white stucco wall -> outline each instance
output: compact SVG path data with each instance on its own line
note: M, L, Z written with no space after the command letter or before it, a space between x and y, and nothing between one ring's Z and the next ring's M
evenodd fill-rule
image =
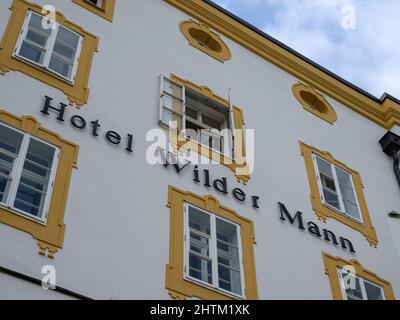
M396 296L400 297L399 255L395 243L399 228L386 214L400 207L399 189L393 173L391 160L381 151L378 141L387 131L328 97L339 117L333 126L303 110L292 94L291 87L298 80L228 39L224 39L232 51L232 60L223 64L188 45L177 25L189 17L162 1L152 0L118 1L114 21L110 23L69 1L53 0L34 0L40 4L54 4L68 19L77 23L100 38L99 52L95 54L89 83L90 95L88 104L80 109L68 108L66 119L77 113L88 121L100 119L102 137L93 138L88 127L85 131L74 129L69 122L57 123L55 114L45 117L40 113L45 94L54 97L54 104L67 101L63 93L19 72L12 72L0 77L0 106L15 114L36 116L45 127L78 144L80 149L77 169L73 171L65 217L66 230L64 248L58 252L53 261L38 255L36 243L31 236L0 223L0 265L36 277L44 264L56 266L58 285L96 299L169 299L165 284L165 269L169 254L169 210L166 206L168 184L200 195L211 194L219 198L222 203L254 221L257 244L254 246L259 299L331 299L332 295L322 260L322 251L348 259L356 258L368 269L391 282ZM216 94L227 97L228 87L232 89L232 101L243 109L246 127L255 130L255 170L247 187L238 184L232 172L222 165L212 165L211 172L213 178L227 177L229 189L239 186L249 195L258 195L261 199L261 208L255 211L248 202L239 204L231 195L223 196L215 191L193 183L191 169L178 176L173 169L148 165L144 156L150 144L145 141L147 130L157 127L158 113L159 75L171 73L211 88ZM322 150L328 150L332 155L360 173L363 179L365 196L379 242L378 249L371 248L363 235L334 220L319 224L352 241L358 253L352 255L279 220L278 201L284 202L291 212L303 211L305 220L317 221L309 199L309 184L303 158L300 154L299 140ZM27 284L21 294L19 281L0 276L9 290L0 290L0 298L18 297L30 299L33 295L48 296ZM126 153L123 148L110 145L103 137L106 130L112 129L122 134L133 133L135 142L133 155ZM10 0L0 1L0 34L3 34L9 15Z

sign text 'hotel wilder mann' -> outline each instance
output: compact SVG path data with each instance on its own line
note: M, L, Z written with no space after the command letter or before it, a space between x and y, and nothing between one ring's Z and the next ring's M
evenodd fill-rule
M303 231L307 231L312 235L336 246L340 246L343 250L348 250L352 253L356 252L352 243L349 239L342 237L337 237L333 231L323 228L321 229L318 225L311 221L305 224L302 217L303 213L298 211L293 217L283 203L279 202L280 216L280 220L284 222L289 221L292 225L297 224L299 230ZM117 131L110 130L105 133L105 137L108 142L114 145L119 145L124 144L126 152L133 153L133 135L127 132L125 140ZM204 186L208 188L214 187L217 192L224 194L228 194L227 178L223 177L219 179L212 180L208 169L203 169L203 178ZM67 104L61 103L59 108L55 107L51 104L53 99L45 95L45 101L41 112L46 115L50 115L50 110L58 114L56 118L59 122L64 122ZM156 148L163 158L163 163L166 168L170 165L174 165L177 174L180 174L184 168L190 164L179 165L177 157L172 156L171 162L171 154L160 148ZM81 116L77 115L73 115L70 119L71 125L77 129L83 130L87 128L88 124L86 120ZM235 199L241 202L246 201L247 197L246 193L240 188L232 188L232 194ZM99 135L101 125L99 120L90 121L91 133L95 138ZM199 168L196 164L193 170L193 181L201 184ZM250 198L253 208L260 209L260 197L252 195Z

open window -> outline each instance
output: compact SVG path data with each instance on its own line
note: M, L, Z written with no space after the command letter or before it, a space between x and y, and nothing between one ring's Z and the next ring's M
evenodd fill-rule
M198 86L186 80L183 80L173 74L170 79L161 75L160 93L159 123L166 127L177 131L176 141L170 141L178 150L191 150L227 166L234 171L238 179L246 182L249 178L248 169L246 165L243 125L243 115L241 110L233 105L229 101L215 95L209 88Z
M171 121L175 121L179 131L184 133L186 137L213 150L223 154L229 157L233 157L233 134L232 130L233 126L230 115L231 111L229 107L198 92L190 88L186 87L161 75L161 84L162 88L161 97L161 107L160 122L169 127Z

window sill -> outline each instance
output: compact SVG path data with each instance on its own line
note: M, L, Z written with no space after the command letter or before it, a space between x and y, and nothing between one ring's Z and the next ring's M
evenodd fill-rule
M249 181L250 177L249 168L247 164L244 156L242 156L242 161L238 161L238 157L233 158L215 150L209 148L209 147L189 138L181 135L178 136L174 130L169 130L169 144L171 145L175 152L188 152L186 151L194 152L199 155L209 159L214 162L225 166L234 172L236 178L238 182L245 184Z
M229 298L231 299L240 300L245 300L246 298L242 296L238 295L235 294L225 290L216 288L200 280L193 278L189 276L185 276L184 280L195 284L203 287L209 290L211 290L217 293L225 295Z
M365 226L364 222L361 220L359 220L350 216L343 212L333 206L330 205L326 203L322 203L323 206L327 207L327 208L336 212L342 215L343 217L355 222L361 225L361 226Z
M12 57L17 60L27 64L49 75L54 77L73 87L75 83L75 81L72 81L55 72L54 72L47 68L43 66L41 66L29 60L19 56L17 54L13 54L13 56Z
M0 203L0 207L6 210L8 213L20 216L21 217L29 220L35 222L44 226L46 226L47 222L47 219L41 219L34 216L26 213L20 210L10 206L8 206L2 203Z

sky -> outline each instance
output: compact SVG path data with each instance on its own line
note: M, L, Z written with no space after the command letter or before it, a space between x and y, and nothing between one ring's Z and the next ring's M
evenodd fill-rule
M217 4L231 12L317 63L350 82L379 98L385 91L400 100L400 0L212 0Z

